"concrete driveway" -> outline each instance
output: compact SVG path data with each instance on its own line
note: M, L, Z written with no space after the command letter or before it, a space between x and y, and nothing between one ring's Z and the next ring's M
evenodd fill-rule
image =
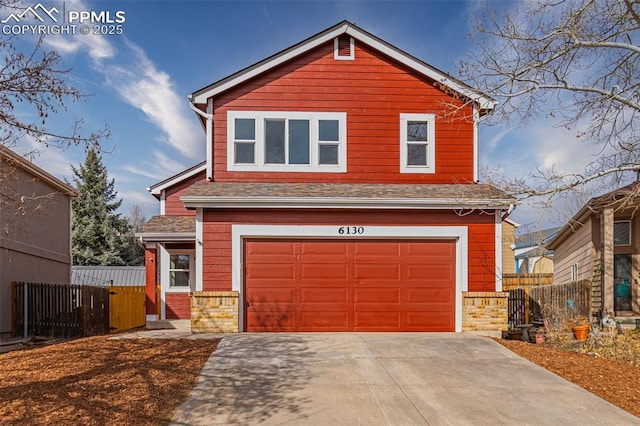
M187 401L177 409L174 419L176 425L243 424L384 425L525 425L565 424L570 425L625 425L640 424L639 419L563 379L521 358L489 339L462 334L396 333L335 333L255 334L245 333L225 337L204 367L199 383Z

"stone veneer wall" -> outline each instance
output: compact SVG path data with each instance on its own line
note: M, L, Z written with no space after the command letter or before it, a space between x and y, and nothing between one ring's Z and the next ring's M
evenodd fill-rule
M216 333L237 333L239 326L239 316L238 303L239 293L236 291L207 291L205 292L194 292L190 294L191 304L191 329L193 333L203 333L207 332Z
M508 327L508 292L468 292L463 293L462 308L462 330L476 334L497 337L502 337L502 331L507 331Z

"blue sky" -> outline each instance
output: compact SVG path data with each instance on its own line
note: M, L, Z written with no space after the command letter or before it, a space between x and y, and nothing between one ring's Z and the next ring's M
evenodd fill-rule
M188 107L187 94L290 46L345 19L446 72L455 75L455 66L473 48L467 36L478 3L461 1L143 1L65 1L66 10L126 12L121 35L96 36L92 35L48 36L45 42L61 54L65 67L72 67L71 78L83 91L94 94L89 98L69 105L68 111L51 119L49 124L56 129L66 130L74 118L84 118L86 130L98 129L108 124L112 136L104 144L104 161L124 203L124 214L133 204L142 205L148 218L159 212L159 203L145 190L150 185L204 160L205 135L195 115ZM540 120L522 128L516 122L510 127L480 127L480 166L498 167L509 176L537 167L555 164L566 169L582 157L586 160L590 154L578 148L566 130L552 128ZM82 163L84 156L83 148L70 148L63 151L46 149L33 161L59 177L71 178L70 164ZM524 225L535 225L540 219L538 210L529 205L522 205L511 217ZM559 222L561 216L549 213L542 221L543 226ZM18 42L24 47L33 42L33 37L20 34ZM492 1L492 5L503 8L514 7L514 2ZM41 1L44 6L62 5L60 1ZM29 142L15 150L22 153L30 149Z

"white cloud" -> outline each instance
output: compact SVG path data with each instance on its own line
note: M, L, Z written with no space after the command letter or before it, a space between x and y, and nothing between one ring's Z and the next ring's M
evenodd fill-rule
M204 149L204 134L193 118L187 106L187 97L177 95L169 74L157 69L140 47L129 41L125 41L126 52L122 56L133 57L133 61L126 64L107 61L98 61L96 68L105 75L108 84L115 89L122 99L131 105L143 111L149 121L161 129L164 135L163 140L187 158L194 160L203 159Z
M104 36L90 34L49 37L44 42L61 54L88 54L94 70L104 77L107 85L115 90L122 100L143 112L149 122L156 126L161 132L157 140L176 150L181 155L193 161L204 158L204 143L205 137L188 107L186 96L177 93L173 82L168 73L158 69L139 46L122 36L111 40ZM90 10L83 1L66 0L66 10ZM167 167L173 172L184 166L175 162ZM164 166L153 176L164 175Z
M67 37L49 37L45 39L46 44L60 53L65 54L76 53L80 51L88 53L89 57L94 61L112 58L117 54L116 49L102 36L91 34L85 36Z

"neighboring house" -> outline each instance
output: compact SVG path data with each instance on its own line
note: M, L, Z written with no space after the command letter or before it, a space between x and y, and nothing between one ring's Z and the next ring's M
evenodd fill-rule
M475 302L478 298L506 306L505 293L501 293L502 218L517 201L488 184L478 184L478 121L492 110L494 101L442 72L346 21L193 93L189 99L206 133L206 161L149 188L161 203L161 215L153 217L139 234L146 246L148 322L192 318L192 328L228 322L230 331L458 331L507 326L506 308L493 311ZM478 317L497 314L479 326Z
M557 234L561 227L555 227L553 228L535 231L524 234L516 238L513 250L515 258L515 268L517 273L553 273L553 251L544 246Z
M144 266L72 266L71 275L71 284L81 284L103 286L144 286L146 282L146 274Z
M0 146L0 336L11 333L11 316L12 308L11 281L69 283L71 262L71 199L79 195L75 189L8 149Z
M554 250L554 283L561 283L583 280L592 280L592 308L594 313L601 309L616 316L640 315L638 304L640 296L638 284L638 272L640 265L640 222L637 211L640 206L640 200L637 196L640 184L636 182L598 197L593 198L579 210L567 224L563 226L554 238L548 242L547 247Z
M512 220L507 218L502 223L502 267L501 274L512 274L516 272L515 265L515 255L514 251L515 241L515 231L520 225Z

